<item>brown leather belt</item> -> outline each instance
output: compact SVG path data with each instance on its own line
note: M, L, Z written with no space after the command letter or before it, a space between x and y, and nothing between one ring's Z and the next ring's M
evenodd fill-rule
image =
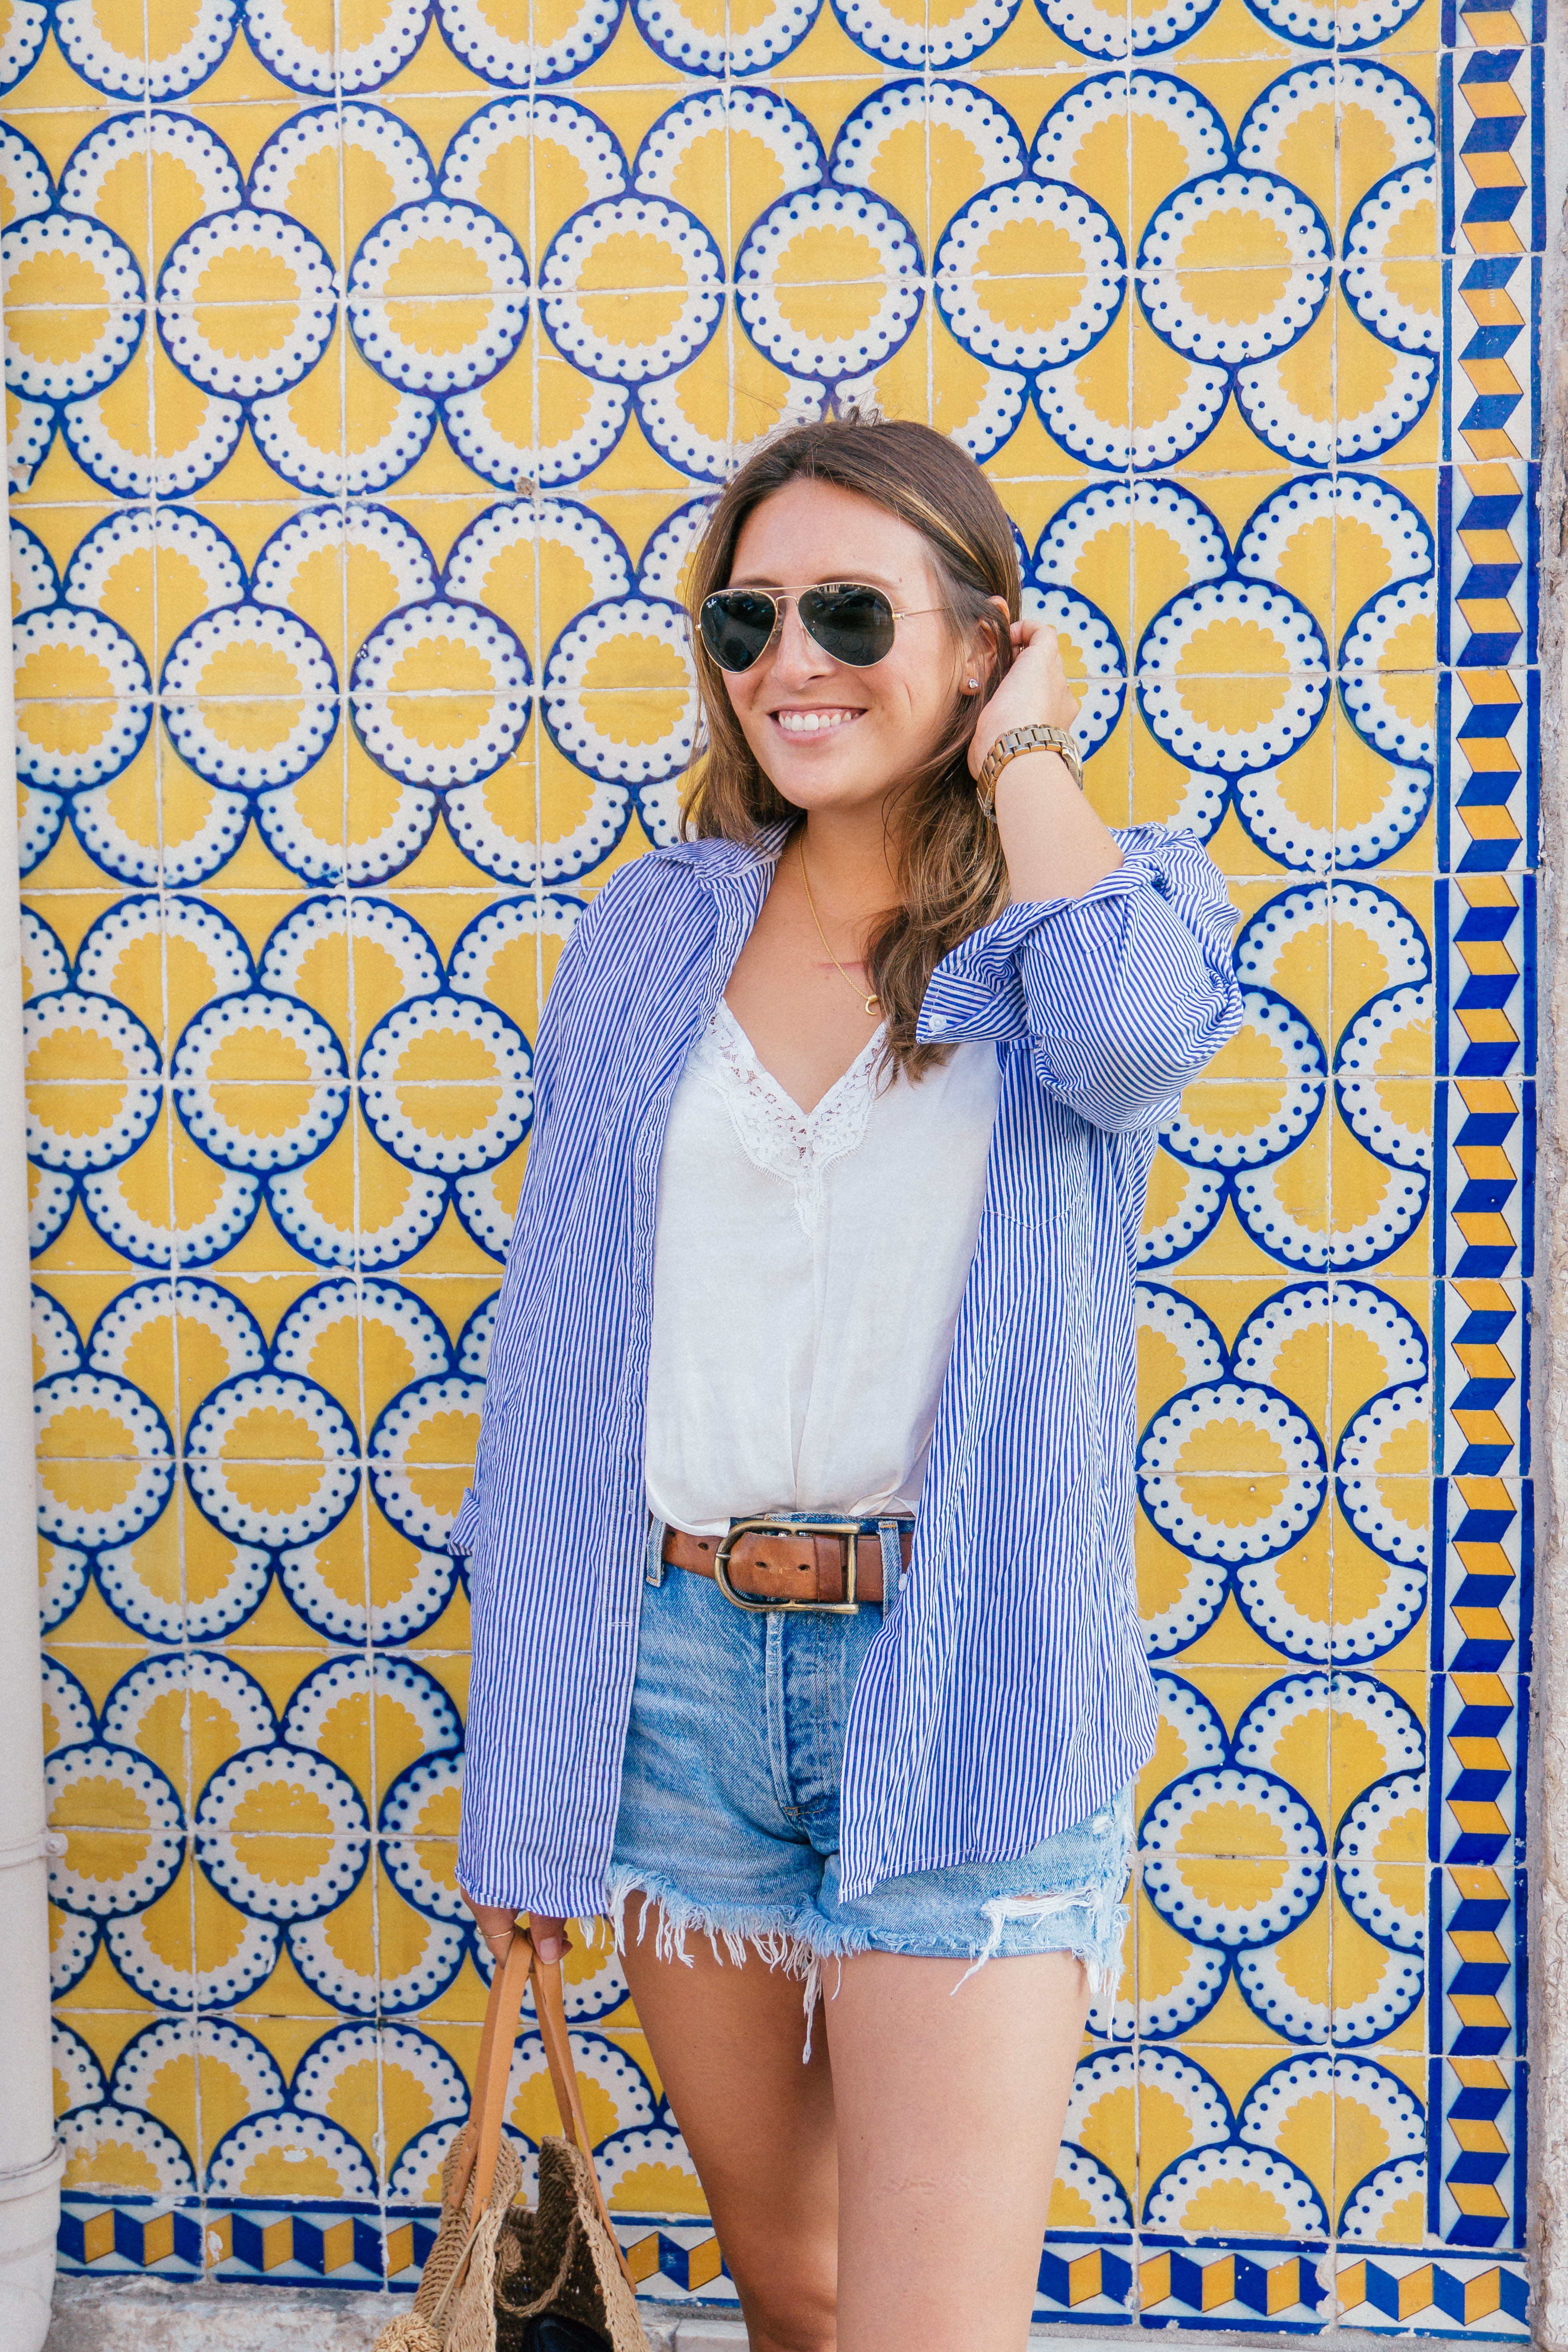
M881 1603L884 1587L881 1545L877 1522L819 1522L793 1527L786 1521L739 1522L723 1538L667 1528L661 1548L664 1562L714 1580L737 1606L763 1611L851 1610L863 1601ZM901 1519L899 1524L901 1563L908 1568L912 1548L912 1523Z

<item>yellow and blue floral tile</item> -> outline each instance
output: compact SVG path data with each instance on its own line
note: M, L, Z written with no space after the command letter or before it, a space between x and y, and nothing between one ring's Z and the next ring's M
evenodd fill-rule
M1485 84L1503 163L1440 152L1438 87L1481 120L1437 10L1023 6L783 8L744 34L662 0L541 20L532 58L467 0L334 42L331 17L208 5L138 42L87 18L18 11L3 153L14 366L9 404L29 940L51 1753L64 1831L56 1908L72 2172L62 2251L72 2263L411 2284L434 2158L465 2101L482 1988L451 1873L467 1601L440 1538L466 1475L500 1255L526 1150L528 1041L573 914L626 857L670 835L691 698L675 614L696 511L741 441L835 377L952 432L986 464L1018 523L1028 598L1067 641L1097 806L1198 829L1235 882L1248 1028L1163 1140L1145 1236L1139 1570L1164 1708L1126 1984L1097 2019L1040 2280L1039 2316L1124 2319L1136 2279L1149 2320L1312 2327L1329 2315L1321 2238L1338 2234L1339 2310L1363 2324L1521 2333L1512 2147L1513 1760L1528 1627L1517 1459L1519 1058L1531 780L1509 365L1457 355L1468 472L1453 484L1458 633L1440 604L1441 215L1510 282L1462 292L1477 325L1529 341L1510 266L1540 132L1510 76ZM646 2290L705 2301L729 2291L662 2099L613 1966L574 1992L596 2053L610 2174ZM1444 2055L1440 2149L1410 2064L1427 2037ZM1444 1857L1445 1957L1426 1953L1429 1853ZM1439 1781L1428 1821L1421 1740L1429 1712ZM156 1887L125 1870L132 1843L170 1871Z

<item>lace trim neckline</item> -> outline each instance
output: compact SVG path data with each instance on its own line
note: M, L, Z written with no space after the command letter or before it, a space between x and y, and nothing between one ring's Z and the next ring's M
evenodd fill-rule
M879 1092L878 1066L886 1036L881 1024L863 1049L809 1113L804 1112L761 1063L748 1035L722 996L701 1042L703 1064L724 1100L739 1141L754 1165L793 1185L803 1223L808 1223L822 1175L830 1164L855 1150L862 1140Z

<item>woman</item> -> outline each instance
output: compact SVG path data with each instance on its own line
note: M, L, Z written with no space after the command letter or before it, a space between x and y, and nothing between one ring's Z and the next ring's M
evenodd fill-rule
M633 1998L710 2205L757 2352L990 2352L1024 2343L1068 2091L1092 1990L1115 1985L1131 1832L1130 1784L1152 1751L1155 1708L1135 1611L1131 1557L1134 1250L1156 1128L1238 1021L1224 887L1196 842L1151 827L1110 833L1083 799L1068 757L1075 708L1052 631L1023 619L1011 529L980 468L923 425L847 418L791 428L763 446L720 498L695 558L696 658L709 734L680 843L621 869L575 926L540 1024L532 1147L496 1328L479 1465L452 1539L471 1556L474 1664L458 1876L495 1954L522 1908L549 1955L573 1916L616 1916Z

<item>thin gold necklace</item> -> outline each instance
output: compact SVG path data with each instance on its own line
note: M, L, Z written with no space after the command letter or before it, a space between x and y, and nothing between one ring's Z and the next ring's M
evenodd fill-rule
M798 837L799 855L803 878L809 908L824 948L833 964L853 993L863 1002L865 1013L868 1017L879 1010L879 1000L874 992L868 993L851 977L835 955L828 942L815 905L805 857L803 828Z

